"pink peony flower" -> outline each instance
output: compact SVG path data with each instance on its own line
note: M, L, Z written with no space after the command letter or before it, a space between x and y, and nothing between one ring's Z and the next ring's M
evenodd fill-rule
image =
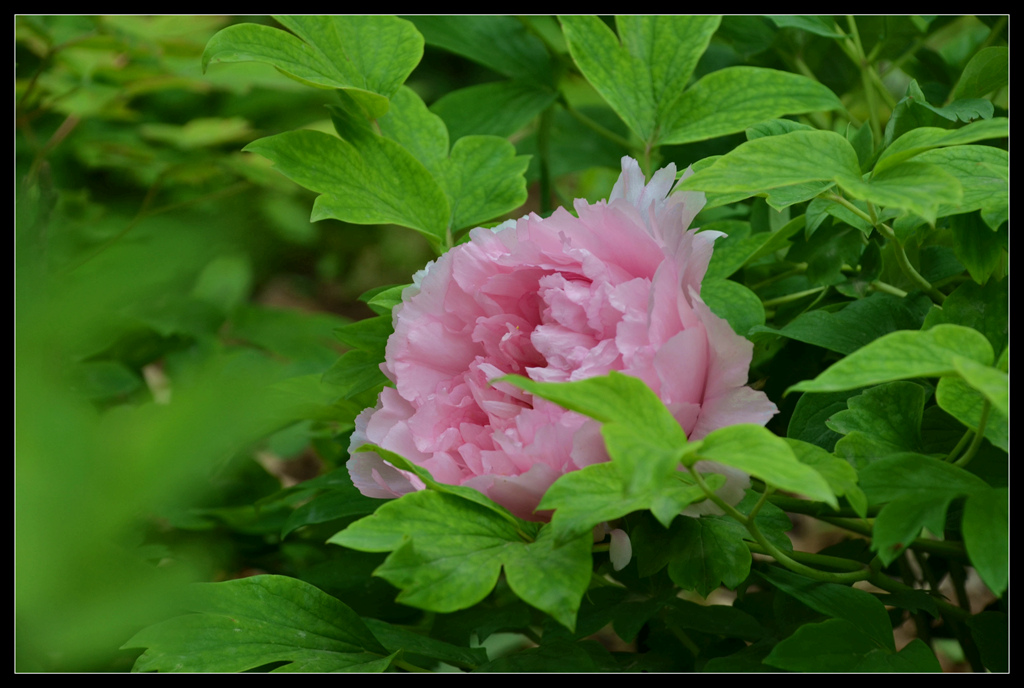
M608 459L597 422L509 385L490 381L513 372L540 381L573 381L617 371L642 379L663 401L691 439L700 439L717 428L740 423L765 424L777 410L763 393L746 387L753 346L703 303L699 290L719 232L686 230L704 203L703 193L669 193L675 177L674 164L656 172L648 186L635 159L622 158L622 173L606 202L575 201L578 218L561 208L545 220L533 214L490 230L479 227L470 233L471 240L450 250L417 274L393 313L395 331L388 341L383 369L395 386L383 389L376 407L358 415L350 449L369 443L385 448L424 468L439 482L476 488L523 519L541 520L533 511L549 486L562 474ZM366 496L386 498L425 488L415 475L392 467L372 452L353 453L347 465L354 483ZM719 494L735 504L750 481L744 473L711 464L700 468L724 473L730 478ZM694 513L713 509L701 504Z

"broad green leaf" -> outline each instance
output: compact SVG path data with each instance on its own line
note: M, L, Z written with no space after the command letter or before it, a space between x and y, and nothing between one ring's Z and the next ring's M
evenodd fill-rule
M996 218L988 225L994 230L1008 217L1009 191L1009 155L1007 151L989 146L961 145L931 150L923 153L915 158L915 162L920 162L937 165L955 177L961 184L964 193L958 203L944 203L939 207L938 215L943 216L981 210L984 218Z
M987 366L991 365L994 359L991 345L982 334L970 328L943 324L924 331L897 331L877 339L834 364L815 379L792 386L788 391L828 392L917 377L939 377L958 373L955 361L959 356Z
M674 117L679 101L699 58L720 22L720 17L667 16L649 17L624 16L617 18L618 37L597 17L568 16L560 18L571 55L582 73L627 125L643 142L654 143L666 120Z
M561 543L591 532L596 525L615 520L635 511L658 508L655 516L667 528L676 516L690 504L705 499L705 493L690 480L688 475L675 471L673 475L662 476L662 484L652 489L630 489L613 463L601 463L562 475L546 492L538 508L542 510L555 509L551 522L557 542ZM719 474L707 474L704 481L713 492L725 483L725 477Z
M396 285L396 286L385 288L373 294L366 301L367 305L379 315L390 315L395 305L402 302L402 295L406 288L413 285Z
M715 430L704 438L697 449L688 453L683 459L685 465L691 465L700 460L708 460L739 469L781 489L802 494L816 500L823 501L835 507L839 506L835 495L822 475L811 467L799 461L786 441L760 426L749 424L739 424Z
M596 16L560 16L566 41L573 59L585 77L604 98L623 121L644 142L654 139L658 108L648 67L640 56L631 55L620 43L613 31Z
M624 47L629 54L642 60L647 68L656 105L656 125L660 125L673 117L678 98L686 87L700 58L722 19L713 15L701 16L663 15L658 16L642 15L621 15L616 17L616 27Z
M885 504L907 494L929 494L937 498L953 498L991 489L982 479L960 468L937 459L914 453L900 453L881 459L860 470L860 485L867 495L871 505Z
M936 390L936 401L940 407L968 428L977 431L986 399L961 377L945 377L940 380ZM985 429L985 438L1004 451L1008 451L1009 436L1009 427L1008 416L994 407L990 412Z
M859 176L840 175L836 180L840 187L855 198L886 208L901 208L911 211L933 224L943 203L950 202L954 205L960 205L964 190L958 179L937 165L914 161L888 167L872 175L870 179L864 180Z
M840 176L860 178L856 152L845 138L833 132L821 131L795 131L784 135L763 137L744 143L720 158L709 168L699 171L681 182L679 189L719 192L737 192L758 193L796 184L819 181L831 181Z
M766 327L755 327L752 332L766 332L805 342L843 354L850 354L880 337L898 330L919 330L924 316L932 301L920 293L912 297L902 298L877 291L870 296L850 303L836 313L823 310L810 311L799 316L779 330Z
M87 398L95 400L100 400L126 395L142 387L142 381L139 375L119 361L86 361L77 363L69 370L68 381L75 391Z
M1008 46L997 46L984 48L976 53L967 64L954 90L953 98L979 98L1009 85L1009 64Z
M927 528L932 534L940 537L944 534L947 509L952 498L921 492L900 495L884 506L875 518L872 531L872 551L876 551L883 564L887 566L899 557L903 552L920 534L923 528Z
M410 18L428 43L463 56L506 76L540 84L553 84L555 72L550 56L542 40L535 35L518 19L505 16L425 16L421 15Z
M857 472L850 463L831 454L822 448L810 443L787 438L786 441L797 458L803 463L812 467L825 478L833 492L838 496L845 496L854 508L863 518L866 514L867 501L865 497L857 485Z
M798 400L787 430L787 437L810 443L831 452L842 435L828 427L826 423L834 414L847 409L847 400L852 396L859 394L860 390L846 390L836 393L802 394Z
M705 605L675 597L669 603L671 610L671 623L685 629L692 629L707 634L739 638L750 641L755 641L766 635L765 629L753 616L735 607L721 604Z
M980 491L971 495L965 504L962 528L965 546L972 563L985 583L996 596L1002 596L1008 585L1009 553L1009 496L1007 488L995 488L985 491Z
M948 220L949 228L952 234L955 257L968 271L973 281L979 284L985 284L995 275L999 280L1005 276L1008 264L1008 250L1009 244L1007 214L1000 211L990 216L972 213L952 216ZM994 232L989 230L994 226L998 229Z
M924 328L929 328L941 323L957 324L977 330L986 336L995 352L1003 352L1007 349L1009 330L1008 321L1009 307L1008 280L1001 281L991 280L983 286L973 282L965 282L948 295L941 308L933 307L925 319Z
M870 640L860 629L857 623L841 619L831 619L824 622L802 626L793 635L777 644L763 661L767 664L792 671L837 672L860 672L883 673L902 672L914 673L942 671L937 658L923 641L916 639L898 652L888 648L880 648L872 644Z
M426 469L389 450L367 444L356 450L372 453L377 455L386 462L396 468L413 473L430 489L440 493L449 494L471 502L489 511L518 528L524 525L505 508L495 503L480 491L472 488L459 485L451 485L437 482Z
M874 172L879 173L933 148L967 144L983 140L1008 137L1008 118L994 118L970 123L958 129L944 129L936 127L918 127L902 135L883 151L875 165Z
M768 18L780 28L797 28L821 36L829 38L845 38L846 34L842 32L831 17L821 16L800 16L778 15L769 15Z
M449 133L443 121L428 109L420 97L408 87L402 87L392 96L391 107L387 114L378 119L381 135L401 145L419 161L436 179L443 161L447 158L449 149Z
M791 120L781 119L770 119L747 128L745 133L748 141L767 136L775 136L785 134L794 131L811 131L815 129L809 125Z
M453 231L474 227L485 221L512 211L522 205L527 199L526 181L524 175L529 162L528 158L515 155L515 147L508 141L494 136L465 136L457 141L453 147L450 156L441 167L438 180L449 199L452 215L448 225Z
M737 334L745 337L755 326L763 326L765 319L764 308L760 299L748 288L737 282L720 279L705 279L701 285L701 297L716 315L726 320Z
M674 102L657 143L661 145L681 144L739 132L757 123L784 115L843 109L843 105L833 92L825 86L801 75L758 67L736 66L712 72L699 80ZM772 166L764 169L775 171Z
M914 453L901 453L888 456L860 469L860 484L872 505L885 504L875 520L871 547L886 565L896 559L912 542L924 527L941 537L945 531L946 513L950 502L958 497L984 493L990 489L980 478L960 468L937 459Z
M720 231L731 230L730 225L737 226L740 231L736 231L716 241L715 248L705 281L727 278L748 263L790 245L790 239L804 227L805 215L800 215L773 232L759 232L755 234L749 234L749 223L716 223L704 229L714 229Z
M380 369L380 364L384 361L381 353L361 350L354 350L346 353L342 356L323 374L322 382L336 394L346 399L350 399L360 393L387 382L387 378Z
M869 641L879 648L895 651L895 645L890 620L883 604L870 593L840 584L820 582L777 567L771 567L757 572L775 586L820 613L855 624Z
M432 611L446 613L475 605L492 591L503 567L512 590L527 603L553 616L560 623L570 629L575 627L575 615L590 578L591 560L589 534L556 548L551 528L545 528L535 541L515 523L480 505L453 494L421 490L386 503L372 515L351 525L331 538L329 542L363 551L392 551L385 562L375 573L401 589L398 601ZM529 524L522 524L528 531L533 529Z
M835 445L835 453L859 466L894 453L921 450L921 427L924 405L929 393L921 386L910 382L893 382L868 389L847 401L848 410L833 413L826 423L829 428L841 433L846 436Z
M321 523L345 517L372 513L382 502L378 499L365 497L349 481L348 485L333 488L315 497L301 505L290 514L282 527L282 538L302 526ZM346 469L338 469L346 473Z
M378 352L383 354L387 340L393 332L392 318L387 315L360 320L335 329L333 334L342 342L348 346L357 349L370 352Z
M504 81L476 85L453 91L443 96L431 105L431 111L443 119L453 140L472 134L497 136L507 138L518 132L555 101L558 94L552 90L542 90L530 83L511 81Z
M381 644L390 652L410 653L423 656L461 668L472 670L488 661L487 652L484 648L475 648L461 647L373 618L367 618L364 622Z
M308 671L383 671L389 667L393 659L356 614L349 607L311 585L295 578L267 575L217 583L198 583L191 607L198 613L177 617L142 630L125 644L123 648L148 648L135 664L132 671L238 672L277 662L291 662Z
M335 16L328 17L300 16L277 19L296 35L258 24L239 24L223 29L210 40L202 57L203 71L212 62L265 62L303 83L322 88L345 89L373 120L387 112L390 98L413 70L422 57L423 39L411 23L394 17L378 16Z
M843 265L856 265L860 263L860 256L866 250L863 235L854 228L841 225L820 228L810 236L795 236L791 247L786 256L787 261L807 263L807 268L803 275L809 286L828 286L842 284L848 279L842 271Z
M315 131L293 131L258 140L248 145L245 150L259 154L271 160L280 172L302 186L321 194L314 203L312 221L333 218L357 224L397 224L415 229L437 242L444 237L450 210L444 193L420 162L400 145L388 139L373 135L350 142Z
M957 371L970 386L981 393L992 405L994 410L1008 417L1009 413L1008 402L1008 374L994 367L980 365L968 359L957 359L954 363Z
M685 517L673 522L672 552L668 567L669 575L675 583L685 590L694 590L704 598L722 584L733 589L745 580L749 574L752 557L743 540L746 529L735 521L704 517L696 519Z
M854 672L858 664L872 652L882 648L860 629L858 623L839 618L834 618L826 621L802 626L791 636L779 642L764 660L766 664L791 671L812 672Z

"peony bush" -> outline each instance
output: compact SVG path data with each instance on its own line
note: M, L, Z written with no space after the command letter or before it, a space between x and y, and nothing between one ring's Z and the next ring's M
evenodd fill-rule
M851 672L1008 670L1008 38L1006 17L484 17L285 16L269 19L204 18L201 45L172 18L18 18L18 124L19 408L18 507L18 645L37 667L59 666L72 637L94 641L95 596L67 615L80 589L52 585L86 571L135 615L122 617L117 646L137 671L764 671ZM217 116L185 119L186 103L204 102L207 83L218 91ZM151 594L172 574L206 580L180 596ZM113 219L103 209L120 182L138 186ZM119 554L103 566L77 565L86 549ZM142 595L188 613L134 607ZM182 76L188 50L207 75ZM295 301L333 314L269 307ZM145 570L144 586L120 585L135 570ZM103 303L103 318L80 304Z
M765 424L778 410L765 394L745 386L753 347L700 299L700 288L718 232L687 229L705 202L700 192L669 193L676 180L674 164L657 172L647 186L637 161L622 159L622 172L606 203L575 202L576 217L561 208L545 219L533 214L493 229L472 229L469 241L448 251L422 272L393 311L394 325L383 369L395 387L384 387L377 406L357 416L348 465L354 484L367 496L387 498L426 488L416 475L393 467L372 452L354 452L367 443L385 448L424 468L439 482L475 488L523 519L538 519L535 510L546 489L562 474L609 459L595 421L497 379L515 373L543 382L574 381L618 371L643 380L659 397L692 441L714 430L737 423ZM723 499L737 503L750 482L736 471Z

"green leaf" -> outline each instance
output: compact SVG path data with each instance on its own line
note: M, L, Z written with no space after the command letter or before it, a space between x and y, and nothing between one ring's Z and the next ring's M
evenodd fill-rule
M749 576L752 555L743 540L746 530L736 521L705 517L697 519L685 517L673 522L672 554L668 567L669 575L675 583L685 590L694 590L704 598L722 584L734 589Z
M387 114L379 118L378 123L382 135L399 144L415 157L436 179L443 161L447 158L449 149L449 133L443 121L435 114L428 110L422 99L408 87L402 87L393 96L390 109Z
M907 209L933 224L944 201L950 201L955 205L959 205L963 196L963 188L957 178L936 165L913 161L900 164L875 173L866 181L859 176L840 175L836 180L840 186L853 197L882 207Z
M701 297L715 314L726 320L737 334L745 337L754 327L763 326L765 320L764 306L755 293L740 283L722 279L705 279L701 285Z
M449 494L464 499L492 512L499 517L509 522L514 527L522 527L522 522L509 512L506 508L495 503L480 491L472 488L459 485L451 485L437 482L426 469L389 450L367 444L357 450L376 454L389 464L398 469L414 473L429 489L440 493Z
M1008 323L1009 306L1008 293L1008 280L1001 281L991 280L983 286L973 282L965 282L948 295L941 308L933 307L925 319L924 328L927 329L942 323L956 324L975 329L985 335L995 352L1003 352L1007 349L1009 328Z
M953 93L953 98L981 98L990 93L1009 85L1008 64L1009 60L1008 47L1004 46L983 48L973 56L964 69Z
M743 192L754 194L796 184L820 181L832 181L839 177L860 177L856 151L842 135L826 131L795 131L783 135L763 137L744 143L720 158L708 168L697 172L680 183L679 189L718 192Z
M810 466L825 478L833 492L838 496L845 496L861 517L866 516L867 500L857 485L858 476L856 471L850 463L831 454L822 448L810 443L787 438L786 442L790 447L796 457L803 463Z
M474 227L485 221L512 211L522 205L527 199L526 181L524 175L529 162L528 157L515 155L515 147L508 141L494 136L466 136L456 141L449 158L442 164L438 180L449 199L452 215L449 225L452 230Z
M768 18L780 28L796 28L817 35L829 38L845 38L846 34L842 32L831 17L819 16L809 16L769 15Z
M644 142L654 143L665 119L672 117L697 62L718 26L721 18L708 16L699 17L667 16L652 17L626 16L618 17L616 21L619 37L597 17L567 16L560 18L571 55L582 73L636 135Z
M415 229L436 242L444 237L450 210L444 193L420 162L398 143L372 134L350 142L315 131L293 131L258 140L248 145L245 150L259 154L271 160L280 172L302 186L321 194L315 201L311 221L333 218L357 224L397 224Z
M828 427L826 423L835 413L846 410L848 398L859 394L859 390L846 390L836 393L802 394L798 400L789 424L787 432L788 437L813 444L831 452L842 435Z
M423 656L461 668L472 670L488 661L487 652L484 648L476 648L460 647L377 619L369 618L364 622L384 647L390 652L398 653L399 651Z
M463 56L508 77L521 79L525 82L544 84L553 84L555 72L550 56L542 40L535 35L517 18L502 16L416 16L411 19L428 44L437 46Z
M988 146L962 145L930 150L916 157L915 161L937 165L947 171L959 181L963 190L963 195L958 203L943 203L938 210L938 216L967 213L979 209L993 231L1008 217L1009 191L1009 155L1006 151Z
M814 380L801 382L791 387L788 391L828 392L917 377L939 377L958 373L955 359L962 357L984 365L991 365L994 359L991 345L982 334L970 328L943 324L924 331L897 331L877 339L834 364Z
M393 659L356 614L344 604L309 584L294 578L281 576L257 576L227 582L197 584L191 607L199 613L176 617L142 630L121 648L147 648L135 663L134 671L238 672L277 662L293 662L302 671L383 671L389 667Z
M419 491L385 503L371 516L356 522L331 538L328 542L363 551L392 551L385 562L375 573L402 590L396 601L432 611L445 613L474 606L491 592L503 567L512 590L527 603L551 615L564 626L573 630L580 601L590 579L591 559L589 534L556 548L551 528L545 528L534 541L526 533L534 528L525 522L511 521L480 505L450 493Z
M958 129L944 129L936 127L918 127L902 135L883 151L876 163L874 170L876 174L934 148L967 144L988 139L1008 137L1008 118L994 118L971 123Z
M317 87L343 89L364 109L368 118L374 119L387 112L390 98L421 60L424 41L412 24L404 20L383 16L335 16L328 17L302 16L278 18L294 35L278 29L256 24L239 24L222 29L208 43L201 60L204 72L211 62L236 62L255 61L271 64L298 81Z
M794 131L813 131L815 127L795 121L783 119L770 119L747 128L745 133L748 141L767 136L775 136L785 134Z
M672 110L662 128L664 133L657 139L660 145L681 144L739 132L757 123L784 115L844 109L842 103L829 88L802 75L759 67L735 66L711 72L695 83L672 106Z
M708 271L705 276L705 281L728 278L748 263L790 245L789 239L804 228L805 216L800 215L773 232L759 232L750 236L748 223L716 223L704 228L720 231L728 230L728 236L717 240Z
M835 445L836 454L854 462L859 466L884 456L898 452L917 451L921 449L921 427L924 405L929 393L921 386L908 382L894 382L869 389L847 401L848 409L833 414L826 424L830 428L846 436Z
M558 95L555 91L539 89L531 83L505 81L477 85L453 91L443 96L431 105L431 111L443 119L453 141L470 134L491 135L506 138L518 132L555 101Z
M898 652L873 646L867 636L861 631L856 623L841 619L832 619L824 622L802 626L793 635L777 644L763 661L767 664L792 671L841 672L902 672L917 673L942 671L937 658L923 641L916 639Z
M706 605L674 597L669 603L671 623L681 628L695 630L705 634L739 638L750 641L755 641L765 636L766 632L760 623L751 615L735 607L720 604Z
M977 431L986 399L961 377L945 377L940 380L936 390L936 401L940 407L969 429ZM991 443L1004 451L1008 451L1009 435L1008 416L1001 411L993 408L990 412L984 434Z
M389 315L360 320L335 329L334 334L340 341L350 347L364 351L383 353L388 338L393 332L392 319Z
M870 296L850 303L836 313L822 310L811 311L800 315L778 331L768 327L754 327L751 333L762 332L776 334L825 348L843 354L850 354L880 337L895 331L920 329L924 315L932 302L922 294L901 298L887 293L877 292Z
M840 584L820 582L773 566L757 572L782 591L822 614L852 623L876 647L895 652L895 645L890 620L883 604L870 593Z
M937 459L914 453L900 453L881 459L860 470L860 484L872 505L884 504L907 494L929 494L937 498L953 498L991 489L982 479L960 468Z
M551 522L558 544L591 532L596 525L615 520L635 511L658 508L655 515L666 528L680 512L690 504L705 499L705 494L686 474L675 471L676 475L664 476L660 484L653 489L630 489L613 463L600 463L564 474L549 487L538 508L542 510L555 509ZM708 474L704 481L713 492L725 483L725 476L718 474Z
M825 478L813 468L799 461L786 441L761 426L749 424L739 424L718 429L709 434L700 442L695 451L691 451L682 459L687 466L699 460L709 460L720 464L737 468L768 483L781 489L802 494L837 507L839 503Z
M985 583L996 596L1002 596L1008 585L1009 553L1009 496L1007 488L994 488L972 494L965 503L962 528L965 546L972 563Z
M623 453L615 452L609 447L613 462L631 487L637 489L660 482L667 472L675 469L686 441L685 433L658 397L638 378L612 371L607 375L574 382L552 383L540 383L518 376L507 376L500 379L562 406L608 424L621 424L626 432L611 431L614 443L623 447ZM634 447L647 458L640 462L638 455L627 449ZM608 441L607 424L602 433Z
M383 356L378 352L354 350L348 352L338 359L323 375L322 380L323 384L330 387L334 393L346 399L350 399L360 393L387 382L387 378L380 369L380 365L383 361Z

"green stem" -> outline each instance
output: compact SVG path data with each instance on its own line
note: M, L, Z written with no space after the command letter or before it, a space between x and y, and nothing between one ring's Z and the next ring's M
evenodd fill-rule
M702 490L708 499L719 507L727 514L742 524L746 526L749 520L747 516L738 511L734 507L723 500L712 490L708 486L701 475L697 471L694 466L690 465L689 470L696 483Z
M822 502L816 502L790 497L778 495L771 495L769 501L774 505L787 512L807 515L815 517L837 517L860 518L858 514L851 508L834 509L830 506ZM875 516L879 509L875 508L868 511L868 516Z
M828 287L822 286L807 290L790 294L772 299L767 300L762 302L762 305L767 308L798 300L807 296L824 291Z
M960 453L976 433L972 430L968 429L961 438L957 444L944 460L946 462L954 462Z
M978 428L970 445L962 457L956 461L954 465L961 467L967 466L971 461L979 449L984 438L984 434L991 409L991 403L985 398L982 410Z
M850 14L847 18L855 50L856 63L860 71L862 84L869 111L870 120L875 146L879 145L883 139L881 124L875 99L875 89L869 74L872 70L871 65L865 55L854 17Z
M873 585L881 589L891 593L904 592L922 592L917 589L894 580L879 571L875 571L867 580ZM971 616L969 612L933 596L933 600L943 614L959 620L965 620Z
M411 664L404 660L399 660L395 662L395 666L404 670L411 673L434 673L427 669Z
M903 298L907 296L907 292L894 286L879 280L876 280L870 283L875 290L884 292Z
M777 274L749 287L751 290L756 292L762 288L781 280L805 272L808 266L807 263L798 263L793 269Z
M791 558L803 563L823 567L839 569L847 571L863 571L864 567L862 563L853 560L812 553L796 551L788 553ZM745 543L750 551L757 554L770 555L770 553L758 544L747 541Z
M940 306L946 298L944 294L938 290L920 275L910 262L903 247L895 235L894 230L884 223L880 223L874 226L885 238L893 243L894 251L899 265L904 274L924 291Z
M958 543L950 541L929 540L918 538L909 545L908 549L937 554L944 557L962 560L966 560L966 554L962 546ZM872 526L862 520L856 519L838 518L827 516L817 516L818 519L844 529L870 538L873 534Z

